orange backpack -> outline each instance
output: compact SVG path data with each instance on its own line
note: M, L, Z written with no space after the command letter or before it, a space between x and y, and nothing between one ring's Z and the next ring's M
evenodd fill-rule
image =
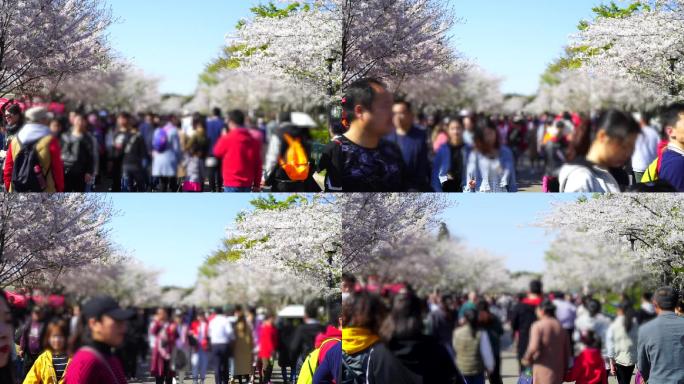
M306 151L299 138L294 138L286 132L283 136L287 145L287 150L285 154L285 158L281 157L279 160L280 167L284 170L286 174L291 181L304 181L309 177L310 171L310 163Z

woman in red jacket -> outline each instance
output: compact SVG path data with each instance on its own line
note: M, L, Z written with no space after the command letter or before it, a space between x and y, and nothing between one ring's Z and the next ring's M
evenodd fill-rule
M270 383L273 367L273 363L277 346L277 331L273 323L274 318L272 314L268 313L265 318L260 331L258 357L261 361L262 365L262 375L264 379L264 383Z
M82 323L78 325L80 334L71 339L72 350L82 342L86 342L85 346L78 349L73 358L65 377L65 384L126 384L127 382L121 362L112 349L118 348L123 344L126 332L126 321L136 315L134 311L121 309L118 304L113 298L105 296L98 296L87 302L82 309Z
M589 331L581 336L581 341L584 346L583 350L577 357L571 370L564 377L564 382L574 382L578 384L608 384L608 375L605 366L605 362L601 353L601 340L595 335L593 331Z
M194 384L200 383L204 384L206 377L209 355L208 322L205 313L201 312L197 314L197 319L192 322L190 332L193 340L191 344L193 348L193 354L198 357L193 357L193 364L192 368Z

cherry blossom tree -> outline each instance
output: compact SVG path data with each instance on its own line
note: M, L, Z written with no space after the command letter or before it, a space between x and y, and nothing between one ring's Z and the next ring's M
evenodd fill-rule
M256 265L245 260L220 264L209 274L201 274L192 293L183 299L184 303L189 305L210 306L224 305L228 303L257 304L276 307L289 303L302 303L310 295L318 293L321 289L311 284L306 280L298 279L291 271L272 265Z
M113 21L110 10L106 8L101 0L3 0L0 9L0 97L10 93L29 92L42 89L46 80L54 81L90 70L107 62L110 55L110 48L107 39L106 30Z
M146 74L140 69L128 63L122 62L116 62L104 68L89 71L66 79L54 85L52 93L58 93L63 101L68 103L91 108L101 108L113 111L127 111L133 113L156 110L161 106L161 96L159 90L160 79Z
M342 75L342 88L357 79L369 76L384 79L390 83L399 84L407 78L418 76L449 65L455 62L458 55L451 45L449 31L458 21L449 0L336 0L342 4L341 9L342 39L340 49L340 56Z
M511 281L510 274L505 265L505 258L494 254L485 249L473 248L461 243L450 241L438 246L449 248L445 256L447 260L447 268L439 285L447 289L466 291L473 291L481 293L501 293L510 291Z
M613 3L595 8L596 18L592 21L581 23L579 32L571 38L570 47L573 54L572 59L583 67L602 74L630 79L657 88L661 95L681 96L684 84L684 56L684 0L656 0L636 1L632 0L628 5L621 7Z
M242 67L270 78L294 80L308 85L321 96L337 94L353 81L362 77L374 77L384 79L390 83L399 84L408 77L420 75L453 62L457 55L451 46L448 32L456 20L448 0L329 0L291 1L287 0L281 9L272 4L255 8L255 17L242 22L228 40L227 56L219 61L228 67Z
M314 0L305 2L285 1L282 10L270 2L270 7L264 6L255 8L254 17L239 24L235 32L228 36L226 57L222 59L226 67L234 69L238 67L248 70L252 75L259 74L257 78L264 77L270 79L302 83L307 85L321 97L327 94L330 80L339 85L341 64L333 65L333 71L329 70L327 60L334 50L338 50L342 37L340 18L341 13L340 0Z
M223 250L212 256L204 266L210 270L226 263L240 261L255 268L266 266L291 276L292 281L315 285L324 293L335 293L342 274L341 255L341 214L335 203L331 203L331 197L323 195L309 196L291 195L283 200L278 200L274 197L260 198L253 201L253 209L240 214L232 227L228 228Z
M74 194L32 194L24 195L2 194L0 198L0 286L27 287L49 287L68 271L81 268L95 262L105 260L110 255L112 246L107 225L112 217L112 210L110 202L104 198L92 195Z
M606 241L603 237L581 233L563 232L552 244L546 255L546 268L543 279L545 288L579 292L622 292L644 279L651 277L646 271L627 243L615 243Z
M449 205L444 195L430 194L346 194L336 197L335 204L340 213L342 229L341 235L342 251L341 264L344 271L355 273L370 269L381 269L392 264L395 271L409 271L413 268L430 268L414 263L419 259L416 255L426 253L425 249L419 252L418 247L425 247L426 237L431 236L433 240L440 223L440 216ZM401 257L402 254L416 257Z
M684 215L682 209L684 205L684 196L661 194L625 194L621 195L598 195L588 199L584 198L575 202L558 204L544 217L542 225L548 228L568 232L579 232L591 236L599 236L603 242L628 245L633 251L634 258L649 271L659 277L662 283L684 286Z
M462 62L455 62L446 69L438 69L423 75L409 78L399 86L398 92L404 95L406 99L410 101L420 108L430 108L442 110L456 110L467 109L476 112L497 112L501 109L504 99L501 89L501 79L488 73L479 66Z
M201 81L192 100L183 107L190 110L208 112L214 107L230 106L236 108L251 111L260 109L268 111L279 111L283 109L306 111L325 104L325 100L310 87L284 79L273 79L265 77L244 68L224 69L212 74L210 78Z
M561 113L565 111L589 112L607 108L618 108L635 111L651 110L659 105L663 101L662 94L652 87L637 82L617 75L613 76L594 72L587 69L566 69L550 75L542 82L534 100L523 108L528 112L539 114L545 112Z
M159 281L160 271L149 267L132 257L119 255L112 255L109 259L102 261L96 261L81 268L69 270L59 282L64 288L64 292L75 297L77 301L82 301L86 298L95 294L104 294L112 296L119 301L121 305L142 307L162 304L162 291Z

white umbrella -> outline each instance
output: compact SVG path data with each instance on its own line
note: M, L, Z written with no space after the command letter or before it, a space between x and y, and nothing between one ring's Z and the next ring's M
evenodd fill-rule
M283 318L304 318L305 311L305 307L302 305L291 305L284 308L278 312L278 317Z
M313 118L309 114L301 112L291 112L291 122L293 125L305 128L314 128L318 126Z

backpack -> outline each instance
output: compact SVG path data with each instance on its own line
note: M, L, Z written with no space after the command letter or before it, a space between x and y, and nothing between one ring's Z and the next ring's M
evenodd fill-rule
M653 183L659 181L659 174L660 158L656 158L658 159L654 160L645 172L641 180L638 180L638 182L643 183Z
M312 384L315 371L318 367L320 352L322 347L329 342L341 342L341 339L332 338L334 339L328 339L322 342L321 346L318 348L313 350L306 358L303 363L300 371L298 376L296 384Z
M168 148L169 144L169 136L166 128L160 128L155 132L153 140L153 150L156 152L161 153L165 152Z
M373 349L367 352L363 352L359 359L352 364L345 359L345 355L343 352L342 365L342 375L339 384L367 384L368 380L371 356L372 358Z
M14 167L12 173L12 183L14 191L22 193L25 192L42 192L47 188L46 173L42 170L37 149L36 149L39 140L23 145L18 140L18 144L21 146L14 160Z
M284 158L282 156L279 160L280 166L291 181L304 181L308 179L310 172L310 164L308 156L300 138L295 138L286 132L283 137L287 145L287 149Z

